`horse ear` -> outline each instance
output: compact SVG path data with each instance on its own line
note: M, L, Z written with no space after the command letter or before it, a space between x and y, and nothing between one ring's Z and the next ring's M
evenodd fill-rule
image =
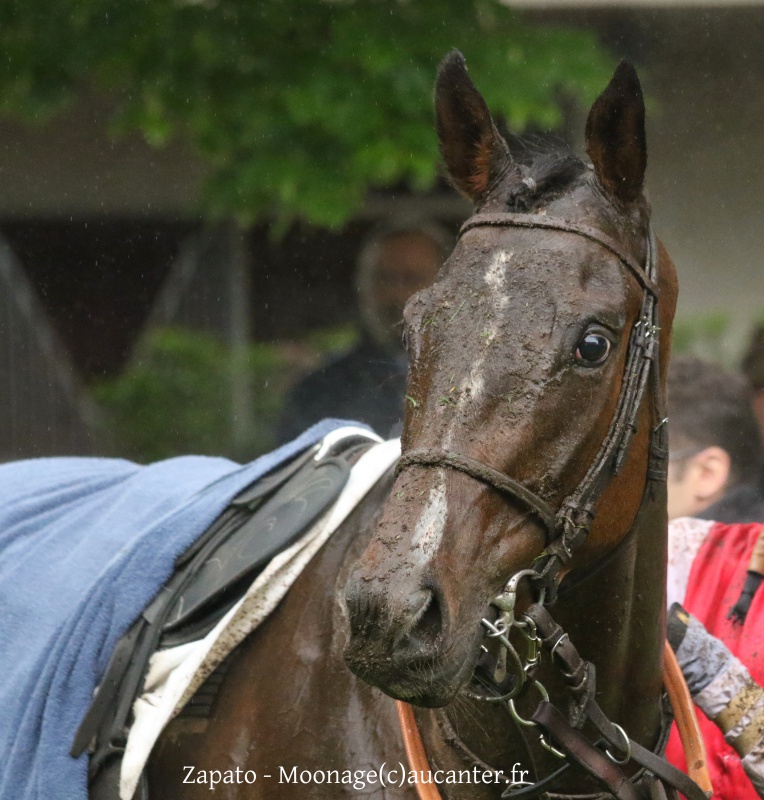
M642 191L647 160L644 101L640 84L636 71L628 61L621 61L607 87L592 106L587 121L585 135L587 153L592 160L597 177L601 185L611 197L625 203L632 203L639 199Z
M475 202L481 198L512 161L508 146L494 124L486 103L468 76L464 56L454 49L442 62L438 71L435 93L436 121L441 153L452 181L457 188Z

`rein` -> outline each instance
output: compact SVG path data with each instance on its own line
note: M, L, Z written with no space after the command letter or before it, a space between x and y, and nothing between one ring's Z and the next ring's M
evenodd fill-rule
M666 643L664 654L663 681L670 702L675 714L675 719L688 765L689 778L697 784L709 797L713 791L706 765L706 757L698 725L689 691L671 647ZM426 774L430 772L430 767L421 737L416 722L412 705L396 699L396 708L402 733L406 757L410 768L418 774ZM417 782L416 787L419 800L443 800L435 784ZM522 789L513 795L519 799L522 795L529 797Z
M590 225L532 214L475 214L461 228L460 237L476 227L542 228L575 234L595 242L616 257L641 285L643 294L640 316L631 331L624 373L615 412L601 446L582 480L555 511L546 500L510 476L467 455L436 449L417 449L404 454L398 464L397 473L411 465L455 469L500 491L536 517L546 530L547 546L531 569L522 571L510 579L502 593L491 602L500 611L497 621L481 620L488 636L497 640L502 649L496 674L507 675L507 657L512 659L517 677L511 689L497 698L472 695L475 699L506 703L517 724L542 729L541 745L566 762L565 767L532 787L513 792L512 785L501 797L536 797L573 761L585 769L605 790L607 795L622 800L639 800L638 782L658 780L681 791L690 800L705 800L711 790L701 740L691 738L693 714L681 675L670 671L676 661L666 656L663 679L678 717L682 739L696 782L651 751L630 740L625 731L609 721L595 700L595 666L581 659L566 633L556 624L544 606L556 598L562 570L588 535L601 495L622 466L637 428L637 418L646 390L651 382L657 422L651 430L646 492L651 493L650 484L666 480L667 436L658 376L659 328L657 321L657 245L652 228L648 228L646 261L644 269L611 238ZM569 684L570 704L568 719L548 701L544 687L533 679L543 647ZM410 705L398 701L398 712L409 762L415 771L430 770ZM514 614L517 586L524 577L541 589L540 600L532 605L519 621ZM521 718L515 710L514 699L532 684L543 697L530 721ZM528 655L522 660L508 638L514 628L528 643ZM441 796L434 784L416 783L419 800L438 800ZM579 730L588 720L602 738L594 745ZM618 767L632 760L642 768L629 780ZM662 752L666 736L660 736L657 749Z

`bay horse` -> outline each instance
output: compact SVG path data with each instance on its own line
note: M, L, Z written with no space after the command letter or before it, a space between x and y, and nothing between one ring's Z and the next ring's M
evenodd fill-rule
M462 777L437 787L446 800L487 800L500 797L511 781L520 798L545 776L558 772L557 782L540 789L585 797L644 797L647 784L628 782L611 790L579 768L561 768L560 740L529 718L542 697L565 698L569 684L550 658L516 658L519 643L551 637L542 613L524 613L554 599L557 655L564 655L566 638L597 671L583 676L594 704L623 735L620 748L604 739L613 761L626 761L632 744L653 750L661 740L666 557L665 434L662 399L677 286L672 260L652 236L643 185L646 166L645 109L636 71L623 61L589 112L584 139L591 164L561 153L517 154L502 137L456 51L441 63L436 86L437 134L450 179L476 206L433 286L412 297L405 309L405 337L409 360L408 399L398 471L379 483L305 570L278 609L236 652L209 720L176 717L161 737L147 770L151 799L210 797L208 784L187 779L208 770L252 769L259 778L249 785L218 785L226 798L417 797L413 784L382 782L370 772L394 767L404 775L405 756L394 699L410 703L430 766ZM524 677L514 674L513 659L534 678L512 703L491 701L498 695L512 696ZM579 725L593 742L604 728L590 720ZM624 774L633 776L639 767L629 762Z

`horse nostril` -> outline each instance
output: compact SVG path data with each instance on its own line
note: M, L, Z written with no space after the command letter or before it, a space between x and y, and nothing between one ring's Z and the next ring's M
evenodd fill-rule
M423 637L434 641L440 634L442 630L442 622L441 607L436 595L432 594L430 603L426 607L419 617L415 630L420 637Z
M432 647L442 633L443 625L443 619L441 611L441 605L435 593L428 589L418 593L422 598L422 602L414 613L401 639L420 648Z

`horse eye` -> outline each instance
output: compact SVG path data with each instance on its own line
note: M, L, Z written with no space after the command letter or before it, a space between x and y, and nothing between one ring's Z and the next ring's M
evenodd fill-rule
M405 351L408 351L409 340L407 327L405 325L402 327L401 338L402 346Z
M594 333L588 333L579 343L575 352L575 359L580 362L585 366L597 366L603 363L609 354L611 346L610 340L602 334Z

